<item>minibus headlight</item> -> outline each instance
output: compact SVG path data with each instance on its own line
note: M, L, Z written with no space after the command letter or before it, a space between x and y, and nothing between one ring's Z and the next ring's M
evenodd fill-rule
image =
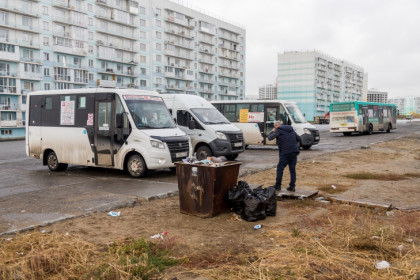
M227 140L227 138L225 134L221 132L216 132L216 137L219 139Z
M309 130L310 129L304 128L304 133L307 134L311 134L311 131Z
M163 143L158 141L153 140L149 141L151 142L152 147L160 149L165 149L165 147Z

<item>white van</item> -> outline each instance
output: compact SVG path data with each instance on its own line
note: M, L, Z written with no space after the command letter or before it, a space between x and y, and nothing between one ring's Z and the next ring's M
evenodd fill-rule
M161 94L166 104L178 126L182 130L190 136L193 153L196 153L196 157L200 160L210 156L224 156L229 160L233 160L237 158L239 153L243 153L245 144L242 131L238 128L230 123L213 105L205 99L198 96L181 94Z
M176 126L168 112L164 102L158 93L150 91L119 89L96 88L89 89L56 90L32 92L28 94L28 102L26 134L26 152L29 157L41 159L46 166L52 171L64 170L69 164L110 168L125 170L133 177L142 177L148 169L174 168L174 162L179 161L190 155L191 145L188 136Z

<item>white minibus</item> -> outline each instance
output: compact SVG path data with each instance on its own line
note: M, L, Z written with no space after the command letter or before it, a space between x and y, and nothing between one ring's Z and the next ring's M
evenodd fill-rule
M157 92L128 89L95 88L89 89L55 90L32 92L28 94L28 104L26 134L26 152L29 157L41 159L46 166L52 171L64 170L68 164L111 168L125 170L133 177L142 177L148 169L174 168L174 162L179 161L189 156L191 144L187 135L175 125L161 97Z
M161 94L166 104L178 126L182 130L190 136L191 143L193 152L199 160L204 159L210 156L223 156L229 160L235 160L244 150L244 141L242 131L228 121L210 102L199 96L182 94Z

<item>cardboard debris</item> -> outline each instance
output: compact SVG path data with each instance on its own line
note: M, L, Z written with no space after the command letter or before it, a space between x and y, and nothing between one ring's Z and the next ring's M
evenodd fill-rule
M294 192L287 191L286 189L282 190L277 194L277 198L278 200L285 199L307 199L317 195L318 194L318 190L308 190L296 189L296 191Z

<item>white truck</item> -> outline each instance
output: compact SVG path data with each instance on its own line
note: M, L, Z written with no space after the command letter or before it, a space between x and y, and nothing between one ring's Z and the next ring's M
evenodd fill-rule
M179 128L189 135L192 146L193 153L196 153L196 158L200 160L212 156L223 156L229 160L235 160L244 150L245 146L243 134L241 130L232 124L208 101L198 96L181 94L160 94L165 102Z
M158 93L150 91L102 88L87 89L56 90L32 92L28 94L28 101L26 135L26 152L29 157L41 159L46 166L52 171L64 170L69 164L110 168L125 170L133 177L142 177L148 169L174 168L174 162L180 161L191 154L191 145L188 136L176 126L168 112L164 102Z

